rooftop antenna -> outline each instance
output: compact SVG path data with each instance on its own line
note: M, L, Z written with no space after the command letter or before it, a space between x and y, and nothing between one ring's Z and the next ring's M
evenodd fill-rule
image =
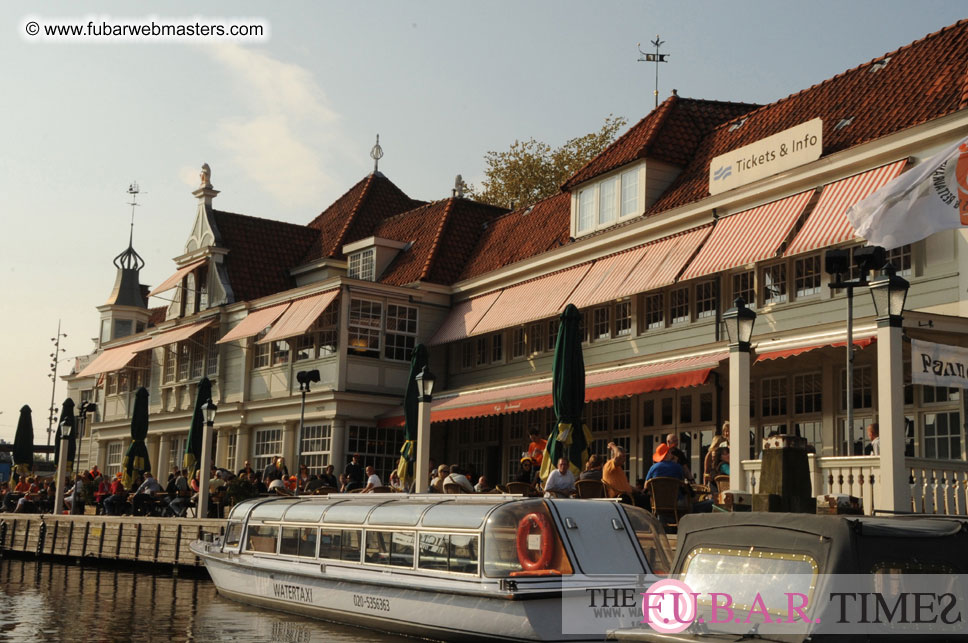
M658 99L659 93L658 88L659 62L667 62L668 54L659 54L659 48L666 42L660 40L660 36L657 34L656 39L650 42L655 48L655 53L647 53L641 50L641 43L636 44L641 55L637 61L642 62L655 62L655 88L654 93L655 107L658 107Z
M132 201L128 203L132 207L129 234L129 245L126 250L114 258L114 264L117 268L132 269L140 270L144 266L144 261L133 248L133 230L135 210L140 204L137 203L137 196L141 191L138 182L134 181L128 186L127 193L131 195Z
M384 153L379 143L379 133L376 136L376 142L372 149L371 148L370 156L374 161L374 174L378 173L378 166L379 160L383 157Z

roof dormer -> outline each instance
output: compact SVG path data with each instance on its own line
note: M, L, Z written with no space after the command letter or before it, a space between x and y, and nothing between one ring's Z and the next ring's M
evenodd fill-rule
M401 250L405 249L411 244L404 242L372 236L343 246L343 252L348 258L347 276L352 279L358 279L364 281L378 281L380 277Z

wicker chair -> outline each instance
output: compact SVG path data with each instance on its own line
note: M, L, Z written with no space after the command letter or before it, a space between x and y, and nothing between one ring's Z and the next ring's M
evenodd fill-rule
M338 493L340 491L336 487L328 486L323 486L314 490L313 495L326 495Z
M505 485L505 488L508 494L513 494L530 495L533 491L533 487L527 483L514 481L516 482L510 482Z
M656 477L647 481L645 488L651 499L651 509L656 518L665 518L664 524L669 527L676 527L681 515L691 512L690 496L684 489L684 482L678 478L666 477ZM686 505L681 507L679 503L681 493L686 500Z
M467 493L466 490L457 483L453 482L445 482L443 485L443 494L460 494Z
M374 487L366 493L392 493L396 491L396 490L389 486L383 485L385 486L380 486Z
M720 474L715 476L714 483L718 492L722 492L728 490L730 481L730 476L725 474Z
M584 480L577 480L575 484L575 492L577 498L602 498L606 497L606 490L603 481L592 479L586 479Z

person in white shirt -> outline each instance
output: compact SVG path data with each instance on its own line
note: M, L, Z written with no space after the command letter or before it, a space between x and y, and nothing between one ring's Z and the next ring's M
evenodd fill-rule
M464 492L469 493L475 493L474 487L469 480L463 473L462 469L457 465L452 465L450 468L450 474L445 478L444 483L453 483L459 485Z
M563 457L558 460L557 468L550 473L545 484L546 497L555 495L566 496L570 495L575 489L575 477L570 467L569 461Z
M371 492L374 488L382 486L382 483L378 475L376 475L374 467L372 465L368 465L365 470L367 478L367 483L363 491L364 492Z
M877 423L868 424L867 430L870 443L870 455L880 455L879 426Z

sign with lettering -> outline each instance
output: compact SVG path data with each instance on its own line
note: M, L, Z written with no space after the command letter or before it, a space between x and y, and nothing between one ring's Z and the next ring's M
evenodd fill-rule
M911 355L912 383L940 387L947 387L968 388L968 348L933 343L920 340L912 339L911 344Z
M816 118L745 146L736 149L712 159L709 170L709 193L714 195L796 167L818 159L822 151L822 119Z

